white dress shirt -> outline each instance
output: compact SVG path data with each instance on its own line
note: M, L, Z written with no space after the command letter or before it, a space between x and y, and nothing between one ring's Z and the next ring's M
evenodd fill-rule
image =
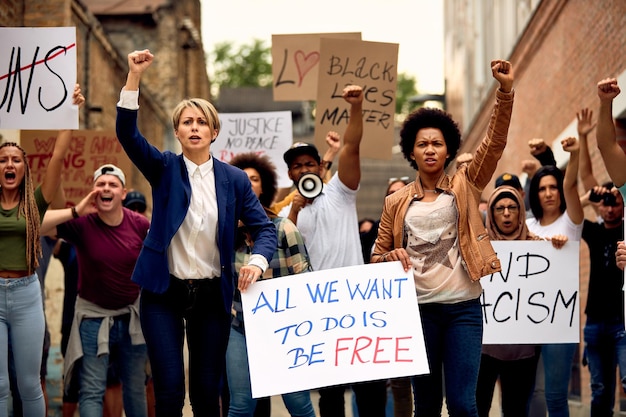
M170 274L182 279L189 279L212 278L221 276L221 266L219 248L217 243L218 223L218 214L214 172L213 167L213 157L199 166L183 156L190 180L191 188L191 200L187 214L180 227L174 236L168 248L168 261L170 268ZM117 106L130 110L137 110L139 106L138 101L139 91L129 91L122 88ZM248 265L253 265L261 269L262 273L268 268L268 261L263 255L253 254L250 258Z
M219 250L217 243L218 210L213 167L213 157L199 166L183 156L184 161L189 175L191 186L191 201L185 219L172 239L168 251L168 259L171 274L179 278L188 279L219 277L221 273Z

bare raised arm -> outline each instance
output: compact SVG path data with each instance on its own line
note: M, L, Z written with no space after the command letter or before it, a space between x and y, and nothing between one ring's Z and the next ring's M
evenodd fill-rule
M40 230L42 235L56 235L56 226L74 218L74 212L78 217L97 212L95 201L100 191L96 190L92 190L89 194L80 201L75 207L71 208L54 209L46 211Z
M339 133L333 131L329 131L326 136L325 140L328 145L328 148L325 153L322 159L322 166L320 172L320 177L326 181L330 180L330 166L333 162L335 158L341 147L341 138Z
M42 194L46 202L50 202L54 200L61 183L61 173L63 166L63 161L70 146L71 140L72 130L67 129L65 130L60 130L56 139L52 155L47 167L46 174L43 179L41 186ZM85 100L81 92L80 86L76 83L73 94L73 105L82 105Z
M593 121L593 113L589 108L584 108L576 114L577 120L577 129L580 146L580 165L579 170L580 178L583 184L583 190L587 191L599 184L593 174L591 159L589 152L588 139L589 133L594 129L596 125Z
M597 143L608 173L615 185L619 187L626 183L626 155L617 142L615 128L612 113L612 104L615 97L620 94L620 89L615 78L608 78L601 81L597 84L600 103L597 129L596 133L597 137Z
M356 190L359 185L361 177L360 158L360 147L363 131L362 108L363 96L363 92L360 86L351 85L344 88L342 96L350 105L350 113L348 125L344 134L344 144L340 151L339 156L338 176L342 183L352 190Z
M577 139L573 137L568 137L561 141L564 150L570 153L570 157L566 169L563 184L563 189L566 205L567 212L571 220L578 225L584 220L584 214L577 188L577 182L579 163L579 158L580 148Z

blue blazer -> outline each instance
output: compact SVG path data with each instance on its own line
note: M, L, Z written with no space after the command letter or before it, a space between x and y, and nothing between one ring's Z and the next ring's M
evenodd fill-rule
M157 293L164 293L169 285L169 270L167 250L173 237L184 220L190 203L191 189L188 173L182 156L168 151L162 152L152 145L142 136L137 127L138 110L130 110L118 107L116 127L117 137L131 160L143 174L152 186L153 208L151 225L138 259L131 279L145 289ZM214 158L214 168L218 213L218 245L220 253L222 289L225 309L230 314L237 272L233 270L235 236L239 219L243 222L251 232L254 242L253 253L262 255L270 262L277 245L277 237L275 226L268 218L258 199L251 189L250 181L244 172Z

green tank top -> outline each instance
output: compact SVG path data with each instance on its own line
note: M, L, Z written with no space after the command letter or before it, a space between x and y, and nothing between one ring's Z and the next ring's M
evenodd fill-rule
M26 258L26 221L25 217L21 215L19 219L17 218L18 206L8 210L0 209L0 270L6 270L23 271L28 269ZM35 197L39 212L41 221L48 207L48 203L44 199L40 186L35 189Z

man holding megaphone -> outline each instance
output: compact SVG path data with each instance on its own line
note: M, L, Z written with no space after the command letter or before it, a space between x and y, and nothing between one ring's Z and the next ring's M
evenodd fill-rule
M350 117L344 136L344 142L339 152L337 171L325 185L321 179L321 174L324 169L318 150L314 145L300 142L294 144L284 153L284 159L288 167L288 175L298 190L291 204L280 211L279 216L288 218L297 225L303 237L309 253L312 266L315 271L364 264L359 236L356 200L361 177L360 158L360 146L363 130L362 110L363 92L360 86L351 85L343 89L342 96L350 105ZM372 381L353 385L360 416L385 415L386 381ZM320 388L320 416L324 417L345 415L344 408L344 386Z

